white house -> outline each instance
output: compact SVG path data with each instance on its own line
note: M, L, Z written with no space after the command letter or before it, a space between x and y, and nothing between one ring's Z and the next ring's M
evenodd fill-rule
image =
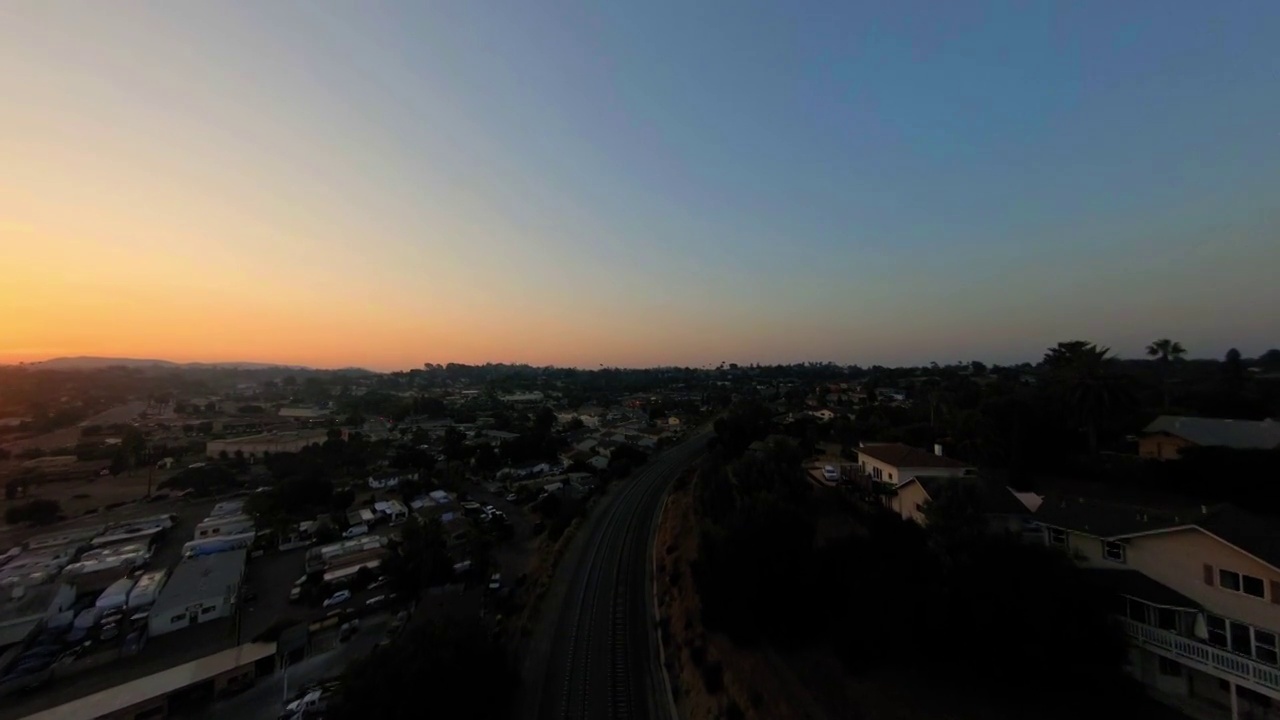
M976 474L976 468L943 456L941 446L935 446L934 453L898 443L863 445L858 449L860 473L876 481L897 485L917 476L963 476Z
M1191 508L1159 511L1075 497L1046 498L1034 516L1043 528L1043 541L1069 555L1099 589L1115 594L1114 613L1130 644L1126 669L1155 697L1205 720L1273 719L1280 704L1280 536L1273 521L1230 506Z

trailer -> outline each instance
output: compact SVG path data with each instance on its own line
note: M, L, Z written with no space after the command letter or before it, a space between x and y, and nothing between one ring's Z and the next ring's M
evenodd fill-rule
M331 586L339 586L353 581L359 573L361 569L367 568L372 571L378 570L382 564L382 558L376 558L330 571L325 573L323 577L323 584Z
M185 543L182 550L183 558L192 558L251 547L257 534L251 530L235 534L196 540Z
M137 583L129 593L127 604L128 609L133 610L148 607L154 603L156 598L163 587L168 575L167 570L158 570L146 573L139 578Z
M101 594L95 602L94 607L104 611L122 608L127 604L130 592L136 583L132 578L125 577L114 582Z
M196 526L193 539L198 540L221 536L234 535L254 529L254 519L246 515L236 515L223 517L211 517Z

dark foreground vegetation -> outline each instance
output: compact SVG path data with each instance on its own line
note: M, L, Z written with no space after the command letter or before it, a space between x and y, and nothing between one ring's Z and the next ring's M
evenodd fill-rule
M409 626L391 645L376 651L368 658L349 667L337 702L325 715L334 720L390 720L435 717L482 719L508 717L516 683L516 675L502 647L493 641L479 622L432 622Z

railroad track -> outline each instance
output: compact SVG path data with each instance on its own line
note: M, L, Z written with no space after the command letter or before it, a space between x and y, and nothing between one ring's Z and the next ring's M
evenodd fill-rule
M553 625L555 636L540 678L531 678L538 687L531 694L538 711L529 716L575 720L658 718L667 716L669 704L657 689L665 687L659 678L652 677L658 665L653 658L654 619L648 597L648 571L651 534L661 500L670 481L701 452L708 434L699 435L654 458L652 462L628 480L594 512L600 516L591 518L577 541L585 544L573 563L566 561L557 574L567 574L569 581L563 602L547 611L560 613Z

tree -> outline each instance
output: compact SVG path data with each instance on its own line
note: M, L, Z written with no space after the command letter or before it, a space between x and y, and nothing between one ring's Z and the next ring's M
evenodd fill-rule
M407 597L417 597L422 589L446 580L453 571L449 557L441 523L435 518L424 524L415 514L411 513L401 528L401 541L398 548L388 558L384 567L392 585Z
M5 513L5 520L7 524L14 525L25 523L40 525L52 524L58 520L62 511L60 505L57 501L46 499L36 499L22 505L10 506Z
M1110 349L1085 341L1070 341L1060 343L1046 352L1042 363L1048 370L1052 388L1067 411L1086 430L1089 453L1096 454L1098 449L1098 425L1116 411L1132 406L1134 399L1129 379L1118 372L1116 360L1110 353Z
M1157 359L1163 390L1163 407L1168 408L1170 403L1169 392L1169 384L1170 366L1172 362L1182 360L1186 353L1185 348L1178 342L1165 338L1154 341L1146 349L1147 355Z
M368 717L383 720L414 720L423 717L423 698L429 698L435 715L463 720L509 717L518 677L504 649L477 618L447 620L436 619L423 624L413 624L387 648L377 650L364 661L349 664L339 695L324 714L336 720L363 720Z
M1235 348L1230 348L1226 354L1224 359L1223 374L1225 383L1229 392L1236 393L1241 389L1245 379L1245 373L1240 351Z

